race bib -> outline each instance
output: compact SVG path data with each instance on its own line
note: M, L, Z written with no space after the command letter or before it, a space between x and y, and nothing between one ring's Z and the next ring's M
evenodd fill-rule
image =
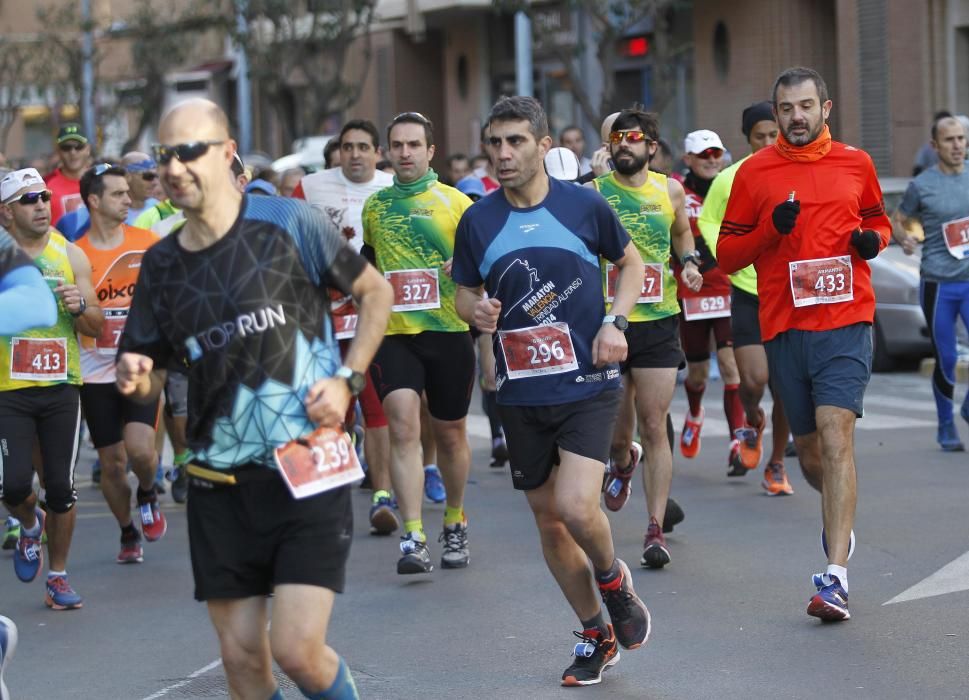
M351 339L354 337L358 318L358 314L350 314L342 316L333 316L334 336L337 340Z
M14 337L11 340L11 355L10 378L14 380L33 381L67 381L67 340L63 338L36 338Z
M963 259L969 255L969 216L959 219L944 223L942 229L946 246L950 254L957 259Z
M799 307L846 302L853 300L853 272L851 256L846 255L827 258L789 262L790 281L794 306Z
M663 301L663 263L644 263L644 278L642 290L636 303L658 303ZM615 265L608 262L606 266L607 286L606 300L610 302L614 301L616 286L619 270Z
M129 308L103 308L104 320L100 335L95 339L96 353L106 355L116 355L120 340L124 330L128 314Z
M729 294L722 295L699 297L682 298L684 317L688 321L728 317L731 313L731 298Z
M299 499L325 492L364 479L364 474L349 436L339 428L321 427L304 438L292 441L274 449L275 461L294 498Z
M438 276L438 269L412 269L385 272L385 277L393 287L394 297L393 311L402 312L440 308L440 300Z
M507 331L499 331L499 341L505 361L508 379L512 379L569 372L579 368L568 325L560 322L552 324Z

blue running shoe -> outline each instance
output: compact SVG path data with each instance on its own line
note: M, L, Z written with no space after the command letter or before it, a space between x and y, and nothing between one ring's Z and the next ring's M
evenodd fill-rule
M434 465L429 465L424 468L425 480L424 488L426 497L434 503L443 503L446 499L446 492L439 469Z
M938 427L937 436L937 440L943 452L961 452L965 451L965 446L961 441L956 427L954 421L945 422L940 422Z
M850 560L853 555L855 548L855 534L853 530L850 533L849 548L847 560ZM825 531L822 527L821 536L821 543L823 551L826 557L828 556L828 549Z
M13 621L6 617L0 615L0 700L10 700L10 696L9 691L3 679L3 673L16 648L18 639L18 633L17 628Z
M16 576L23 582L30 582L34 580L43 563L43 549L41 543L41 537L44 530L45 518L43 511L35 509L36 517L40 527L40 534L32 537L26 534L25 529L21 523L21 532L14 550L13 562Z
M82 597L73 590L68 581L66 575L48 575L46 583L46 593L45 604L54 610L61 610L80 609L83 605Z
M849 596L842 586L837 576L826 574L816 575L812 578L818 592L810 600L807 610L808 615L827 621L840 621L850 619L847 602Z

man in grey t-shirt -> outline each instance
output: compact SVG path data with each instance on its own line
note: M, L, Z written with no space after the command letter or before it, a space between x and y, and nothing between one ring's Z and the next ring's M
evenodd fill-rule
M917 219L921 221L925 234L921 264L921 302L928 325L936 360L932 383L939 423L937 439L943 451L965 451L954 423L953 410L956 358L956 324L959 316L969 329L969 170L965 166L967 145L966 132L959 120L949 117L938 120L932 127L932 145L939 157L938 164L922 172L909 184L894 220L893 235L908 254L913 254L917 241L909 232ZM969 423L969 394L961 407L961 416Z

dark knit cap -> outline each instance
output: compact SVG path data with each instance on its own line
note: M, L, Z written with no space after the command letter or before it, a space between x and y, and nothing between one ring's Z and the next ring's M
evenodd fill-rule
M742 131L745 137L749 138L750 133L754 125L761 121L776 121L772 109L772 103L767 101L752 104L743 110L742 117Z

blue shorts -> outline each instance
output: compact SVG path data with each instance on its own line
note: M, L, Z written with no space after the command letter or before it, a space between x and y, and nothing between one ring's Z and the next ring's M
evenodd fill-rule
M815 409L819 406L834 406L853 411L860 418L863 414L863 402L865 390L870 379L873 349L870 324L860 323L845 327L824 331L805 331L793 329L779 334L765 344L771 381L782 401L793 435L801 436L817 431Z

